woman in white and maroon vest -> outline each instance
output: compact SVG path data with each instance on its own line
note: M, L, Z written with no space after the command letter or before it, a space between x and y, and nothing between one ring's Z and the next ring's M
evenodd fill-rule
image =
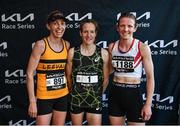
M125 116L129 125L145 125L145 121L149 120L152 114L151 109L152 98L154 90L154 71L151 53L149 46L143 43L139 39L133 38L133 34L137 28L136 23L136 19L134 15L130 13L123 13L120 17L117 24L117 30L119 33L120 39L113 43L109 43L110 63L110 71L114 73L112 85L109 94L109 114L110 124L115 125L125 125ZM147 98L145 103L143 105L143 102L140 90L142 70L144 66L146 74L147 80L146 89L147 95L146 93Z

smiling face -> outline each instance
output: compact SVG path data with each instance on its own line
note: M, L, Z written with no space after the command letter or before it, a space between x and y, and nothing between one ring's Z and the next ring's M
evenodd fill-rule
M95 25L92 23L85 23L86 24L83 24L81 32L80 30L80 35L84 44L91 45L89 44L94 44L95 40L97 34Z
M62 38L62 37L64 34L66 28L66 24L64 20L62 19L58 19L54 21L49 23L48 25L47 23L47 27L50 32L50 34L56 38Z
M138 28L136 28L134 19L133 19L129 17L122 17L119 21L118 25L117 26L117 31L118 31L121 38L121 39L126 40L132 39L133 38L133 34L136 30Z

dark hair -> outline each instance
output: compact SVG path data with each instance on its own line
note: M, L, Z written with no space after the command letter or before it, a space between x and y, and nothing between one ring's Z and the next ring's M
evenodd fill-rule
M56 10L54 11L53 11L48 15L46 23L47 21L48 24L58 19L63 19L66 23L68 20L64 17L63 13L59 12L61 11Z
M99 28L98 24L95 20L91 19L89 19L82 21L80 24L80 31L82 32L84 24L89 23L90 23L94 24L95 28L95 31L98 32Z
M129 12L124 12L126 13L122 13L117 22L118 26L119 26L120 21L122 18L127 17L133 19L135 23L135 28L137 25L137 21L135 15L133 15L133 14Z

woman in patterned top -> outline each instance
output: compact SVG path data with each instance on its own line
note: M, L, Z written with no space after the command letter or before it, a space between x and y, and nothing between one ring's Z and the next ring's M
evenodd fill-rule
M98 47L95 43L95 39L97 34L98 26L95 20L88 20L84 21L80 24L80 34L82 41L81 45L70 49L68 54L67 73L68 84L71 90L71 103L70 107L72 123L74 125L82 125L84 114L85 113L86 113L86 117L88 125L101 125L102 117L101 113L102 111L102 106L101 102L102 96L103 91L107 88L109 72L108 68L109 56L108 51L102 48Z

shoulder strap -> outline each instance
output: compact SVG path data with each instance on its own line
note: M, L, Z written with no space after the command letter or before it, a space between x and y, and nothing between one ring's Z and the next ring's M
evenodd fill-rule
M46 36L44 39L43 37L44 45L45 43L45 48L42 54L41 53L41 57L45 52L47 48L48 44L48 40Z

